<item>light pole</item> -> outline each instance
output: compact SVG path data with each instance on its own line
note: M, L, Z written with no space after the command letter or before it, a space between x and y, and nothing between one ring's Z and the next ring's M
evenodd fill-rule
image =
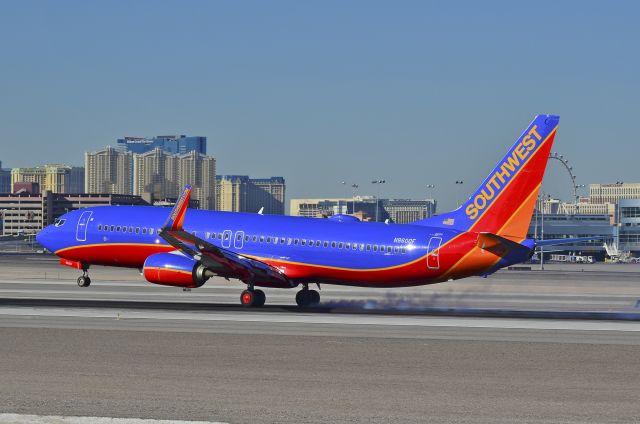
M433 190L437 187L433 184L427 184L426 187L429 192L431 196L432 204L434 203L433 192ZM432 216L431 209L429 206L429 204L427 201L427 217L431 217Z
M541 209L540 207L541 215L541 241L544 241L544 216L545 200L545 196L544 191L541 196ZM542 244L540 247L540 265L541 265L540 269L544 271L544 247Z
M376 198L376 222L378 222L379 209L379 205L380 189L381 185L386 183L386 180L380 179L378 180L374 180L373 179L372 184L377 184L378 186L378 192Z
M355 214L355 200L356 190L357 190L359 186L355 183L351 185L353 197L352 195L352 214Z
M456 187L456 201L458 209L460 206L459 198L459 194L457 188L458 184L460 186L462 186L464 182L461 180L457 180L455 181Z

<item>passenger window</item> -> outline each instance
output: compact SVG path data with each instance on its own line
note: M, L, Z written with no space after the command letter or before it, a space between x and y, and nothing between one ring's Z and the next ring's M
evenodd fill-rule
M398 246L394 247L394 253L398 253L399 252L399 248L397 247Z
M140 227L136 227L135 231L137 235L138 234L140 233Z
M205 238L208 239L210 238L210 232L206 232L205 234Z
M218 233L218 239L222 240L223 236L222 233Z
M323 245L326 249L327 248L329 243L327 242L329 241L324 241Z
M285 239L286 238L282 237L280 239L280 244L284 244L285 243Z
M120 232L121 231L121 227L119 226L116 227L116 232Z
M100 223L98 226L98 231L101 231L102 230L102 226Z
M149 234L153 235L154 233L154 229L152 228L149 229Z
M129 232L132 233L134 232L134 229L131 225L129 228Z
M269 243L271 242L271 238L269 235L266 239L266 242Z
M258 238L258 236L254 235L252 239L254 241L252 242L257 242Z
M369 244L366 245L366 250L369 251L371 250L371 245Z
M242 235L241 234L237 234L236 240L239 241L243 240L242 239Z
M147 233L147 228L145 227L142 228L142 233L145 234Z
M278 237L273 237L273 244L278 244Z
M380 244L379 250L380 248L380 252L384 252L385 250L385 246L381 245Z
M404 247L401 248L401 253L404 254L406 253L406 248Z
M360 251L363 251L364 249L364 244L360 244Z
M292 241L292 238L287 238L287 245L291 245Z
M294 245L298 245L299 241L299 239L294 239Z
M250 239L250 236L248 235L246 235L244 239L247 243Z
M322 241L318 240L316 242L316 247L320 247L321 246L321 242Z
M353 243L352 248L354 249L352 250L357 250L357 243Z
M304 246L305 246L306 242L306 240L304 239L301 240L301 245Z
M228 240L230 238L230 234L229 233L225 233L227 234L224 234L224 240Z
M342 249L343 245L343 244L341 241L338 245L338 248L341 249Z
M334 248L336 247L336 242L331 242L331 247Z
M390 246L388 247L387 248L387 253L392 253L392 247Z
M345 245L345 249L351 249L351 245L348 241Z

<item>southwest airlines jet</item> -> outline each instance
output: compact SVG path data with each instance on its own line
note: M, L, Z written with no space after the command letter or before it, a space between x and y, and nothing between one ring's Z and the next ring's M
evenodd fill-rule
M187 209L191 189L187 185L173 209L141 206L110 206L81 209L67 213L38 234L37 241L60 257L60 264L83 270L77 285L85 287L91 283L87 272L91 265L99 265L138 268L150 283L187 288L199 288L212 276L240 279L247 287L240 295L241 304L247 306L263 306L266 294L256 287L288 288L301 287L296 296L296 303L302 307L320 302L319 292L308 288L310 284L331 284L374 287L394 287L424 285L472 276L486 276L501 268L528 260L538 245L563 244L580 239L549 240L541 242L527 238L527 233L559 121L558 116L538 115L466 203L452 212L407 224L361 222L353 216L337 215L324 219Z

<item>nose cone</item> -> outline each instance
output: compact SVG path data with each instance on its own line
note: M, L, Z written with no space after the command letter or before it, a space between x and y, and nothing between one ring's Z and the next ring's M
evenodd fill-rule
M51 224L40 231L36 236L36 240L37 242L48 250L51 251L51 233L52 231Z

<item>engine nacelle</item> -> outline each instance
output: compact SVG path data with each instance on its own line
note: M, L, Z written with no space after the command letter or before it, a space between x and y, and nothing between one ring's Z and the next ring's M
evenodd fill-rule
M145 279L149 282L156 284L188 288L196 288L202 286L213 274L197 261L189 257L177 254L165 253L158 253L149 256L145 261L143 268L143 272Z

